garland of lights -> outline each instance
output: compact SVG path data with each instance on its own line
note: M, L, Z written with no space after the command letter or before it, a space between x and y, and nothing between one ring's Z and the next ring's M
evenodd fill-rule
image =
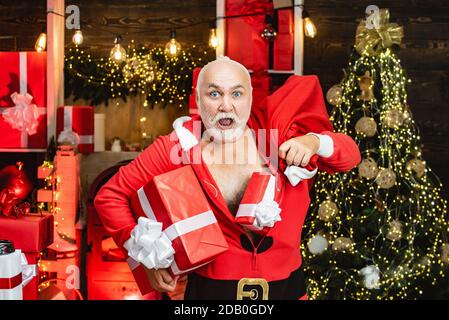
M422 158L420 137L407 102L406 84L410 82L405 75L398 58L392 48L385 48L375 55L354 53L341 84L328 90L327 101L335 106L330 118L336 131L352 136L358 145L362 155L362 161L358 168L346 173L329 174L324 172L319 173L315 183L315 193L304 228L305 240L301 245L308 287L308 294L311 299L412 299L424 294L423 290L440 283L448 275L449 261L447 202L442 197L442 186L438 179Z
M95 57L78 47L69 49L65 56L65 92L66 98L73 96L74 100L83 99L94 105L102 103L108 104L110 99L121 98L126 102L126 97L141 94L145 97L144 107L152 107L157 104L183 106L191 92L192 84L192 73L194 68L202 66L212 59L215 53L211 50L205 50L194 46L182 51L176 56L167 55L166 51L162 48L137 47L133 40L128 47L128 58L122 61L116 61L108 57Z

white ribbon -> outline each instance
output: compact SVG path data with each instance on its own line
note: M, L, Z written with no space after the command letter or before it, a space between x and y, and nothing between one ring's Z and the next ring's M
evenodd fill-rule
M64 126L63 131L59 134L58 139L58 143L68 142L72 145L87 144L93 144L93 135L80 135L73 131L73 106L64 106L64 121L63 119Z
M275 176L271 175L262 199L259 203L255 204L241 204L235 217L241 217L246 216L255 217L254 223L251 227L256 230L260 230L266 227L273 227L275 223L282 220L280 216L281 209L279 208L279 204L274 200L275 196L275 192L276 182Z
M313 169L315 170L310 171L304 168L296 166L288 166L284 172L284 174L288 179L292 186L296 186L300 182L305 179L309 179L313 177L317 172L319 168Z
M65 129L59 134L57 142L60 144L63 144L68 143L71 145L75 146L79 144L80 142L80 136L76 133L70 129L68 130Z
M26 132L28 135L32 135L36 134L39 123L37 119L38 119L40 115L37 106L34 104L32 104L33 97L28 93L22 94L16 92L11 95L11 98L15 106L7 109L2 114L5 121L10 124L13 129L16 129L22 132Z
M198 144L198 141L194 134L193 134L187 129L183 126L183 122L184 123L191 120L191 117L187 116L183 116L176 119L173 123L173 127L183 150L186 151L190 150L193 147Z
M36 264L28 264L28 262L24 253L21 253L22 276L22 285L23 287L27 285L33 278L33 277L37 276L37 268Z
M131 233L131 237L124 245L128 251L128 255L135 260L143 264L150 269L154 269L166 268L170 266L174 259L174 250L169 239L166 234L162 232L162 223L143 217L139 217L137 226L136 226Z

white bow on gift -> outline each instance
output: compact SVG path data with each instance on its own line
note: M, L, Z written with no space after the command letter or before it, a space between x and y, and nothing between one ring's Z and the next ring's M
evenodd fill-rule
M266 227L273 227L275 223L282 220L280 216L281 210L278 203L273 200L264 200L257 204L255 212L255 216L257 227L261 228Z
M5 121L10 124L12 128L23 132L26 131L29 135L33 135L37 132L39 113L38 109L36 105L31 103L33 98L29 93L21 94L14 92L11 96L13 102L15 106L7 109L2 114Z
M70 129L65 129L59 134L57 142L60 144L69 144L75 146L79 145L80 141L80 139L79 135Z
M172 263L174 259L174 250L169 239L166 234L162 232L162 223L143 217L139 217L137 226L136 226L131 233L131 238L126 242L124 246L128 251L128 255L135 260L145 265L147 268L152 269L168 268Z

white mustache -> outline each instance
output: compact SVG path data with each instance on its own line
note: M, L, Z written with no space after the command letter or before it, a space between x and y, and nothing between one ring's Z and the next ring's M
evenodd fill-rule
M214 125L215 126L218 121L225 118L229 118L233 120L234 122L239 123L239 119L240 120L236 114L231 112L219 112L214 116L209 119L210 124Z

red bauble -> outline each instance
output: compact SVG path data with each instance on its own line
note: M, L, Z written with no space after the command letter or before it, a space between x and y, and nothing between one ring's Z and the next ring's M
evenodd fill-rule
M4 189L12 189L16 197L20 199L25 199L26 197L32 189L32 184L27 176L23 170L23 162L17 162L16 165L10 165L5 167L0 170L0 191Z

